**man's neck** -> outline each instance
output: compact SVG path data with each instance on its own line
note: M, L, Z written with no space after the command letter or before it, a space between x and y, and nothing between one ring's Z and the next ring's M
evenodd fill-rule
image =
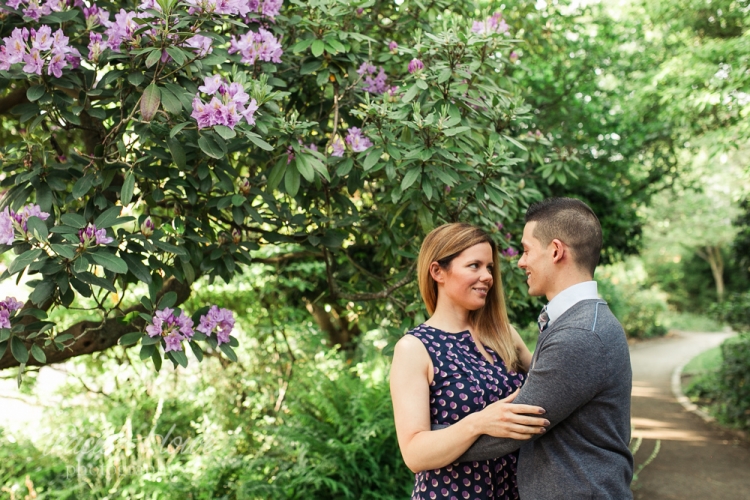
M551 291L547 291L545 295L548 302L560 293L569 288L575 285L593 280L592 276L577 273L569 276L562 276L561 279L556 280Z

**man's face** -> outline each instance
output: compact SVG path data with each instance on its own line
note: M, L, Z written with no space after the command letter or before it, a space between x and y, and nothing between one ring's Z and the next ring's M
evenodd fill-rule
M522 239L523 253L518 262L518 266L525 271L529 288L528 293L532 296L543 296L548 293L553 277L553 267L552 244L544 247L541 241L532 235L537 224L536 220L526 224L524 230Z

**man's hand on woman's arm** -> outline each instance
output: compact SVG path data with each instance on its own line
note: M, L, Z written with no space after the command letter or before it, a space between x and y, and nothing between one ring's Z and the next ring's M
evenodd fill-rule
M430 398L429 385L431 381L433 367L428 353L420 340L408 334L396 344L390 378L391 391L398 441L406 465L415 472L443 467L454 462L482 434L515 438L521 441L543 432L546 419L527 416L522 413L539 415L543 413L542 408L529 405L518 405L510 403L515 395L492 404L484 410L469 415L450 427L433 432L430 425Z

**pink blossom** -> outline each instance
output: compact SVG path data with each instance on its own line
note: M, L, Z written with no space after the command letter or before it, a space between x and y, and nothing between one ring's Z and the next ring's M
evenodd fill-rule
M394 54L398 52L398 43L394 41L391 41L388 46L390 52Z
M50 49L53 42L51 34L51 27L44 25L37 30L31 28L31 35L32 49L37 49L41 51L45 51Z
M42 71L44 62L38 49L31 49L30 53L24 55L23 59L26 64L24 65L23 70L25 73L42 75Z
M19 301L18 301L13 297L8 296L4 300L0 302L0 328L11 328L10 318L13 313L18 310L22 308L23 304Z
M408 72L412 74L420 71L424 69L424 63L420 60L415 58L410 61L410 62L408 66Z
M183 351L182 343L183 338L178 332L173 330L169 332L166 336L164 336L165 345L164 352L175 351Z
M191 38L186 41L184 45L194 49L196 54L200 57L204 57L209 54L213 52L212 44L213 40L209 37L198 34Z
M102 45L102 35L94 32L90 32L89 36L90 40L88 47L89 52L88 59L95 62L97 61L103 50Z
M511 247L507 248L501 252L501 255L508 258L511 258L518 255L519 253L518 251Z
M108 244L114 241L114 238L106 236L106 228L98 229L94 224L90 223L83 229L79 230L78 234L80 242L85 247Z
M512 51L509 56L509 59L511 63L515 63L519 59L519 55L514 51Z
M501 12L497 12L483 21L474 21L472 26L471 31L475 33L484 35L494 33L507 33L510 28L502 17Z
M208 312L200 317L200 325L195 329L209 336L216 330L217 345L230 342L230 334L235 324L235 320L232 311L212 305Z
M57 52L53 53L48 65L47 75L53 75L57 78L62 78L62 70L67 64L64 52Z
M209 95L214 95L219 89L223 84L223 79L221 75L217 74L216 75L208 76L204 77L204 85L197 87L199 91Z
M373 145L369 138L362 136L360 128L353 127L349 129L347 136L345 140L347 144L353 152L360 152L364 151Z
M332 142L332 149L331 156L338 157L343 157L345 150L345 145L343 140L337 135Z
M231 36L229 52L231 54L238 52L241 54L241 62L249 64L254 64L257 59L266 62L280 63L283 52L279 41L274 37L272 33L260 27L258 32L249 32L242 35L238 38Z
M279 14L281 7L283 3L283 0L264 0L261 5L261 12L264 17L275 18Z

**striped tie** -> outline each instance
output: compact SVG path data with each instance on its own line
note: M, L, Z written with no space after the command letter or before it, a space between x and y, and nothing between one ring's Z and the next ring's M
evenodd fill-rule
M538 318L538 322L539 332L541 333L547 328L549 321L549 316L547 312L547 306L545 305L542 310Z

